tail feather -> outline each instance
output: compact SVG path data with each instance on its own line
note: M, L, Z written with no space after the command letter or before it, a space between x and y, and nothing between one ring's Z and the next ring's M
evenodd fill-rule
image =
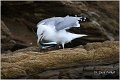
M82 37L86 36L88 35L82 34L76 34L70 33L69 40L71 40Z
M78 36L80 37L89 36L85 34L80 34Z

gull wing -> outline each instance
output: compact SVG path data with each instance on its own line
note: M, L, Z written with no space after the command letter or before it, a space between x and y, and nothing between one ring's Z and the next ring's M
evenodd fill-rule
M46 25L54 25L54 26L60 22L64 20L63 19L62 17L53 17L51 18L45 19L41 21L37 24L37 28L38 26L39 25L41 24Z
M67 16L65 17L54 17L46 19L45 19L41 21L40 21L37 25L38 28L40 24L47 25L51 25L52 26L53 25L57 31L64 29L68 29L72 27L80 27L80 25L78 19L79 21L81 17L77 17Z
M79 21L77 20L80 20L80 17L78 17L66 16L67 17L63 17L65 18L60 22L56 24L55 25L56 30L58 31L64 29L68 29L72 27L80 27Z

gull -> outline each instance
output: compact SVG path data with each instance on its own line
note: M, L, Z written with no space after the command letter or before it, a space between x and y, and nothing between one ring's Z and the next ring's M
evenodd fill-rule
M61 44L63 49L64 49L64 44L65 44L76 38L81 38L79 37L88 36L84 34L77 34L71 33L66 31L66 29L70 29L72 27L80 27L79 20L81 21L82 20L81 18L83 17L79 17L75 16L77 17L69 16L65 16L67 17L54 17L50 18L40 21L37 25L37 34L38 38L37 42L38 46L40 41L41 42L43 40L49 41L51 42L47 44L49 45L52 41L53 44ZM45 42L44 44L46 44Z

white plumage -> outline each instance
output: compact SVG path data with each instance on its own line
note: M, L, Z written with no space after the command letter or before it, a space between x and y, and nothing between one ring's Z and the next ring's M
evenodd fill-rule
M80 25L78 19L79 21L81 17L77 17L68 16L64 17L55 17L43 20L42 21L38 23L37 28L38 28L37 30L37 34L38 38L37 42L39 45L39 41L42 41L42 39L53 42L57 44L62 44L63 49L64 48L64 44L69 42L74 39L77 38L85 36L86 36L88 35L81 34L77 34L71 33L66 31L65 29L68 29L72 27L80 27Z

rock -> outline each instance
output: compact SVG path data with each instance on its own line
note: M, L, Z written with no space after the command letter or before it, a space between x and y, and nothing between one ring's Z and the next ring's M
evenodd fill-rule
M12 34L11 33L7 27L4 23L5 22L1 21L1 29L2 33L1 31L1 37L2 43L7 42L5 41L10 41L11 37L12 39Z
M35 78L39 79L44 78L46 79L51 78L49 79L57 78L55 79L60 78L65 79L65 78L69 79L74 78L78 79L83 78L107 78L104 76L108 76L110 75L114 77L112 78L117 78L118 74L117 70L119 69L118 65L117 65L119 61L119 42L117 41L106 41L102 43L101 42L91 43L88 44L83 46L84 47L68 48L56 50L46 51L38 51L36 47L32 47L16 51L9 54L2 54L1 57L1 63L2 69L1 67L2 74L1 72L2 78L3 79L22 78L30 78L35 79ZM105 75L101 73L103 76L100 75L100 71L104 72L106 73ZM112 73L105 71L106 70L114 71L114 73ZM10 72L12 74L9 74L9 70ZM99 71L99 72L95 72L98 71ZM98 47L95 47L96 46Z
M13 36L12 35L8 28L7 27L4 23L5 22L1 21L1 43L2 41L1 47L2 45L1 51L4 52L2 51L10 50L14 45L15 44L13 40L13 42L11 41Z
M23 43L25 42L23 42L19 40L14 38L14 36L8 28L4 23L2 20L1 25L1 43L2 41L1 47L2 45L1 52L4 53L5 53L10 50L10 51L14 51L20 49L28 47L30 45Z

